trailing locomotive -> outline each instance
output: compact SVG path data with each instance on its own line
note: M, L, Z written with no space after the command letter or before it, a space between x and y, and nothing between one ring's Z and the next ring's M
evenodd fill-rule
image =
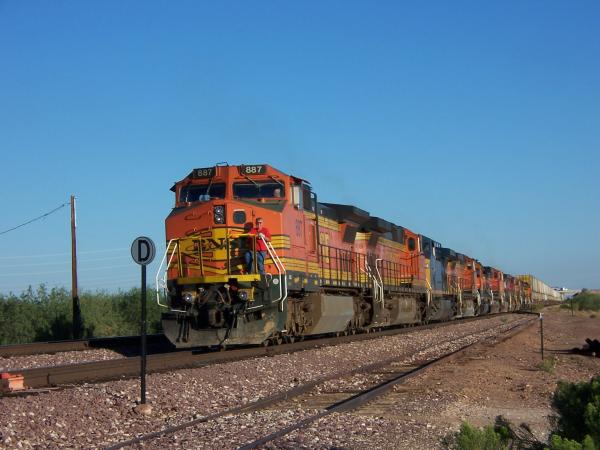
M164 290L168 304L162 318L164 333L178 347L277 343L311 335L350 333L403 324L416 324L519 309L531 302L531 288L525 279L508 275L493 267L486 267L474 258L456 252L427 237L378 217L354 206L319 202L309 182L261 164L236 166L222 165L194 170L170 189L175 193L175 207L166 219L167 248L157 278L157 292ZM253 228L259 216L271 235L258 234ZM261 249L265 250L264 273L260 272Z

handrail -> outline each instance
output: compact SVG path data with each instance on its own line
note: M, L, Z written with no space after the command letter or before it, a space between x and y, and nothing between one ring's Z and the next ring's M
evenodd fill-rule
M476 298L477 305L480 306L481 304L481 294L478 289L475 289L474 291Z
M365 258L365 267L366 271L364 271L372 282L374 287L373 288L374 294L373 292L374 301L379 302L380 302L380 301L379 297L381 294L379 283L378 281L373 274L373 272L368 262L367 258ZM381 302L384 302L383 301L381 298Z
M271 303L281 302L279 307L280 311L283 311L283 305L288 296L287 287L287 278L286 271L285 267L276 252L271 242L266 240L262 235L260 238L263 242L272 260L278 271L279 277L279 290L280 294L278 299L272 301Z
M377 258L375 261L375 269L377 273L379 280L378 279L379 284L378 288L380 291L380 298L382 306L382 308L385 307L385 303L384 294L385 296L384 290L384 286L382 277L378 267L378 262L383 260L381 259L383 258Z
M432 301L432 287L429 281L426 276L425 281L427 286L426 289L426 300L428 311Z
M159 279L163 266L172 243L175 241L175 246L172 252L166 267L163 278L162 283L162 288L166 296L167 286L167 277L168 271L176 251L179 255L179 244L177 239L171 239L168 244L166 248L155 278L157 304L162 307L169 309L171 309L169 305L163 305L160 301L160 284ZM172 311L181 312L187 312L183 310L172 309Z
M249 233L231 234L228 232L226 236L227 256L226 255L227 261L227 270L228 274L231 274L231 266L230 239L246 238L250 237L253 241L252 250L253 256L252 260L254 268L254 272L258 272L256 243L257 235Z

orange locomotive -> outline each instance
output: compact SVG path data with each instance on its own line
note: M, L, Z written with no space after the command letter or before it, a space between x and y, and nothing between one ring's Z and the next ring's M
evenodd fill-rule
M163 330L172 343L182 347L276 343L310 335L353 332L395 325L420 323L519 308L528 301L517 293L517 278L506 278L496 269L485 270L478 261L442 247L439 243L352 206L319 202L308 181L281 172L265 164L232 166L222 164L194 170L171 188L176 197L175 207L166 219L167 248L159 272L157 289L165 289L169 311L163 314ZM255 228L259 217L267 230ZM508 291L512 302L502 305ZM508 287L505 279L513 280Z

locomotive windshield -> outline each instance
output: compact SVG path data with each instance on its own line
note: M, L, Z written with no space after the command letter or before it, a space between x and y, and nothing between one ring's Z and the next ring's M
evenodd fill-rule
M179 202L188 202L207 201L211 199L223 199L225 196L225 183L212 183L214 184L198 185L189 185L182 187Z
M282 198L284 194L283 186L279 183L268 181L267 182L255 181L256 182L240 183L234 183L233 190L234 197L239 198Z

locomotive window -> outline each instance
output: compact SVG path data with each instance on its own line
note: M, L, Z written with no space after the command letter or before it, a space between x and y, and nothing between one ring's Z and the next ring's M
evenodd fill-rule
M245 224L246 220L246 214L244 210L235 210L233 214L233 220L235 224Z
M224 183L212 183L214 184L194 185L189 185L182 187L179 202L188 202L207 201L211 199L223 199L225 196L225 190L226 188Z
M233 186L233 191L234 197L241 198L283 198L285 194L281 184L273 182L263 182L257 181L253 183L235 183Z
M310 211L314 212L315 211L315 207L314 203L312 199L311 192L310 190L305 188L302 191L304 210L306 211Z
M409 237L408 240L408 247L409 251L414 251L416 247L415 243L415 239L413 237Z

